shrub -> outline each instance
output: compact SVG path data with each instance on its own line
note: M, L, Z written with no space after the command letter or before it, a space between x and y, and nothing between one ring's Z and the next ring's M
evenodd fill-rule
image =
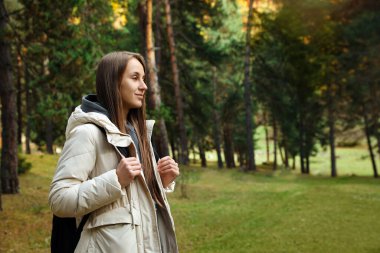
M30 170L32 168L32 164L31 163L26 161L26 157L22 156L19 152L18 157L19 161L18 168L18 174L23 174Z

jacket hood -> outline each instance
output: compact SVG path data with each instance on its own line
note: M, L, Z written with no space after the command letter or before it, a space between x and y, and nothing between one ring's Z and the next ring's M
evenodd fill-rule
M84 96L82 99L81 109L85 112L87 113L90 112L97 112L106 115L109 119L110 117L108 110L103 107L98 100L96 95L94 94L89 94L91 95Z
M98 102L96 95L92 94L83 97L81 105L76 107L68 120L68 123L66 129L66 139L69 136L71 131L76 127L80 125L91 123L99 126L103 128L106 132L107 138L109 141L112 140L116 141L124 137L129 135L121 132L116 125L111 122L108 111ZM147 127L148 139L152 138L151 137L154 123L154 120L147 120L146 123Z

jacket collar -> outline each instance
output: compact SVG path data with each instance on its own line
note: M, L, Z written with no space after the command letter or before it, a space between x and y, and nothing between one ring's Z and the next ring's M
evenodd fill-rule
M80 125L87 124L94 124L104 129L105 130L108 142L113 145L122 147L129 146L132 141L130 135L121 132L110 120L106 115L100 112L84 112L81 107L82 106L77 106L74 111L69 118L68 123L66 129L66 138L69 136L71 131L76 127ZM155 121L153 120L148 120L146 121L148 140L152 140L151 139L153 128Z

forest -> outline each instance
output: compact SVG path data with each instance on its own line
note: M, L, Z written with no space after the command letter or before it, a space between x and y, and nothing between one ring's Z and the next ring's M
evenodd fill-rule
M58 155L64 143L67 119L84 95L95 93L95 71L100 58L108 52L117 51L137 52L143 55L147 64L147 116L156 121L154 142L160 156L171 154L183 168L200 167L214 167L222 173L224 167L248 177L257 175L262 171L284 171L310 177L314 168L313 158L324 152L325 168L331 178L339 177L341 168L347 164L337 162L337 158L345 160L350 158L337 155L337 148L348 149L358 147L364 149L363 155L372 177L379 178L377 166L380 158L380 2L376 0L128 0L63 0L58 2L49 0L0 0L0 46L1 150L0 211L3 196L20 193L22 189L19 178L24 171L34 169L27 157L34 154L45 155Z

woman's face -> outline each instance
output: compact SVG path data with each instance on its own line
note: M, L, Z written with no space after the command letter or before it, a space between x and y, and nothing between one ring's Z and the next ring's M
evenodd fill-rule
M131 58L128 63L122 77L120 89L121 96L123 101L123 106L126 113L128 113L130 109L139 108L142 106L146 90L147 90L147 86L144 81L145 75L144 69L142 64L135 58Z

